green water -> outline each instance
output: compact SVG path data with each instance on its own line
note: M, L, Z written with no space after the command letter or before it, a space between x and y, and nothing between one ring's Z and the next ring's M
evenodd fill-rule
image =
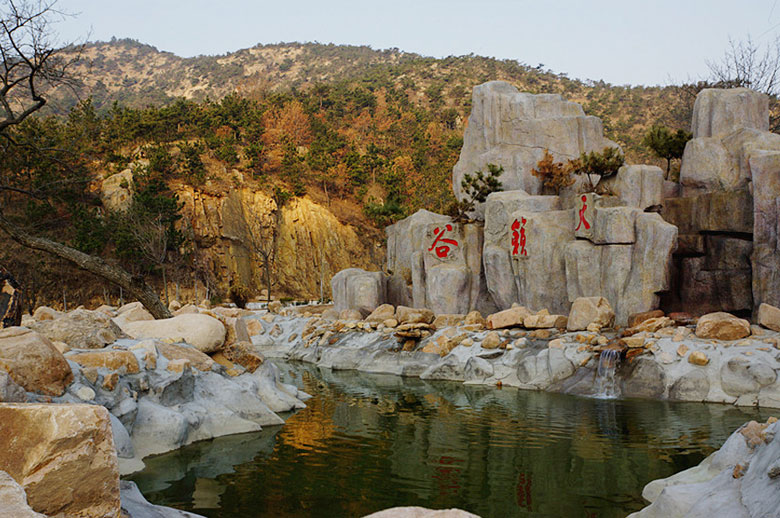
M314 395L306 409L288 417L285 426L198 443L175 452L148 459L146 470L131 477L150 501L214 517L358 517L390 506L417 505L434 508L459 507L484 517L621 517L644 506L640 491L647 482L693 466L722 444L732 431L747 420L767 417L772 413L717 405L628 400L599 400L495 387L480 387L352 372L319 371L316 367L280 364L287 380Z

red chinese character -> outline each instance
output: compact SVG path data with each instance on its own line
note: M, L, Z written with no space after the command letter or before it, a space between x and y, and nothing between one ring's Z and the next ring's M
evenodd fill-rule
M590 229L590 225L587 221L585 217L585 212L587 209L587 195L582 195L581 199L583 203L582 207L579 211L579 221L578 225L575 229L575 231L579 230L582 225L584 224L586 230Z
M526 243L526 232L525 225L527 222L526 218L521 218L522 226L516 218L511 226L512 232L512 241L511 243L513 248L512 255L518 255L527 256L527 252L525 247Z
M446 258L451 250L450 246L457 247L459 243L453 239L442 238L445 232L454 230L451 224L448 224L443 228L436 227L434 231L436 238L428 250L429 251L435 250L436 256L443 259ZM442 244L435 246L441 241Z
M532 485L532 479L531 474L519 473L516 489L517 501L517 506L523 508L531 509L532 505L532 495L531 491Z

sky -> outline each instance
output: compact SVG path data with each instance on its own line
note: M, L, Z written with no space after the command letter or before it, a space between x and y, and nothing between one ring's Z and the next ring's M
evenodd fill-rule
M730 39L744 40L748 35L759 44L773 43L780 34L780 0L510 0L362 0L279 0L275 1L201 0L58 0L57 7L74 15L54 26L62 41L107 41L113 37L134 39L183 57L224 54L259 44L299 41L370 46L375 49L395 48L428 56L441 57L470 54L507 59L567 74L570 78L600 80L619 85L664 85L705 78L708 74L707 61L721 61Z

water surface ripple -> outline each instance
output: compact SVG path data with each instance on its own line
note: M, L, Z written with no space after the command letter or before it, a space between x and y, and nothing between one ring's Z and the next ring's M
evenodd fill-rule
M621 517L644 506L640 491L647 482L695 465L715 449L740 425L750 419L765 419L769 413L723 405L660 402L641 400L598 400L563 395L348 372L320 371L317 367L279 363L287 382L292 382L314 395L305 409L289 417L283 427L201 442L171 453L147 459L147 469L131 477L150 501L216 518L285 517L358 517L391 506L418 505L434 508L458 507L485 517Z

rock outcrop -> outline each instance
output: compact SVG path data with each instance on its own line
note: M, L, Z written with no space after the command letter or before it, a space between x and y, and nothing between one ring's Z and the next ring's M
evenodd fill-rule
M0 404L0 469L6 472L25 489L30 506L36 511L51 516L77 516L87 518L116 518L120 511L119 475L108 411L100 406L88 405Z
M542 188L539 179L531 175L531 171L542 157L546 148L559 161L578 157L582 152L599 151L606 147L617 145L604 137L602 123L597 117L586 116L579 104L564 100L559 94L537 94L522 93L505 81L492 81L474 87L472 98L472 108L459 160L453 169L453 184L456 196L460 201L465 196L460 186L464 176L478 170L486 171L487 164L492 163L502 166L505 171L501 178L505 190L522 190L531 194L542 194Z
M336 273L331 281L332 295L335 310L339 312L352 309L361 312L365 317L387 301L387 276L382 272L370 272L357 268L349 268Z
M776 418L771 418L765 423L749 422L733 433L719 450L694 467L666 478L653 481L646 485L642 496L652 504L628 518L660 518L677 517L704 518L716 516L741 517L772 517L777 515L780 504L780 428Z

